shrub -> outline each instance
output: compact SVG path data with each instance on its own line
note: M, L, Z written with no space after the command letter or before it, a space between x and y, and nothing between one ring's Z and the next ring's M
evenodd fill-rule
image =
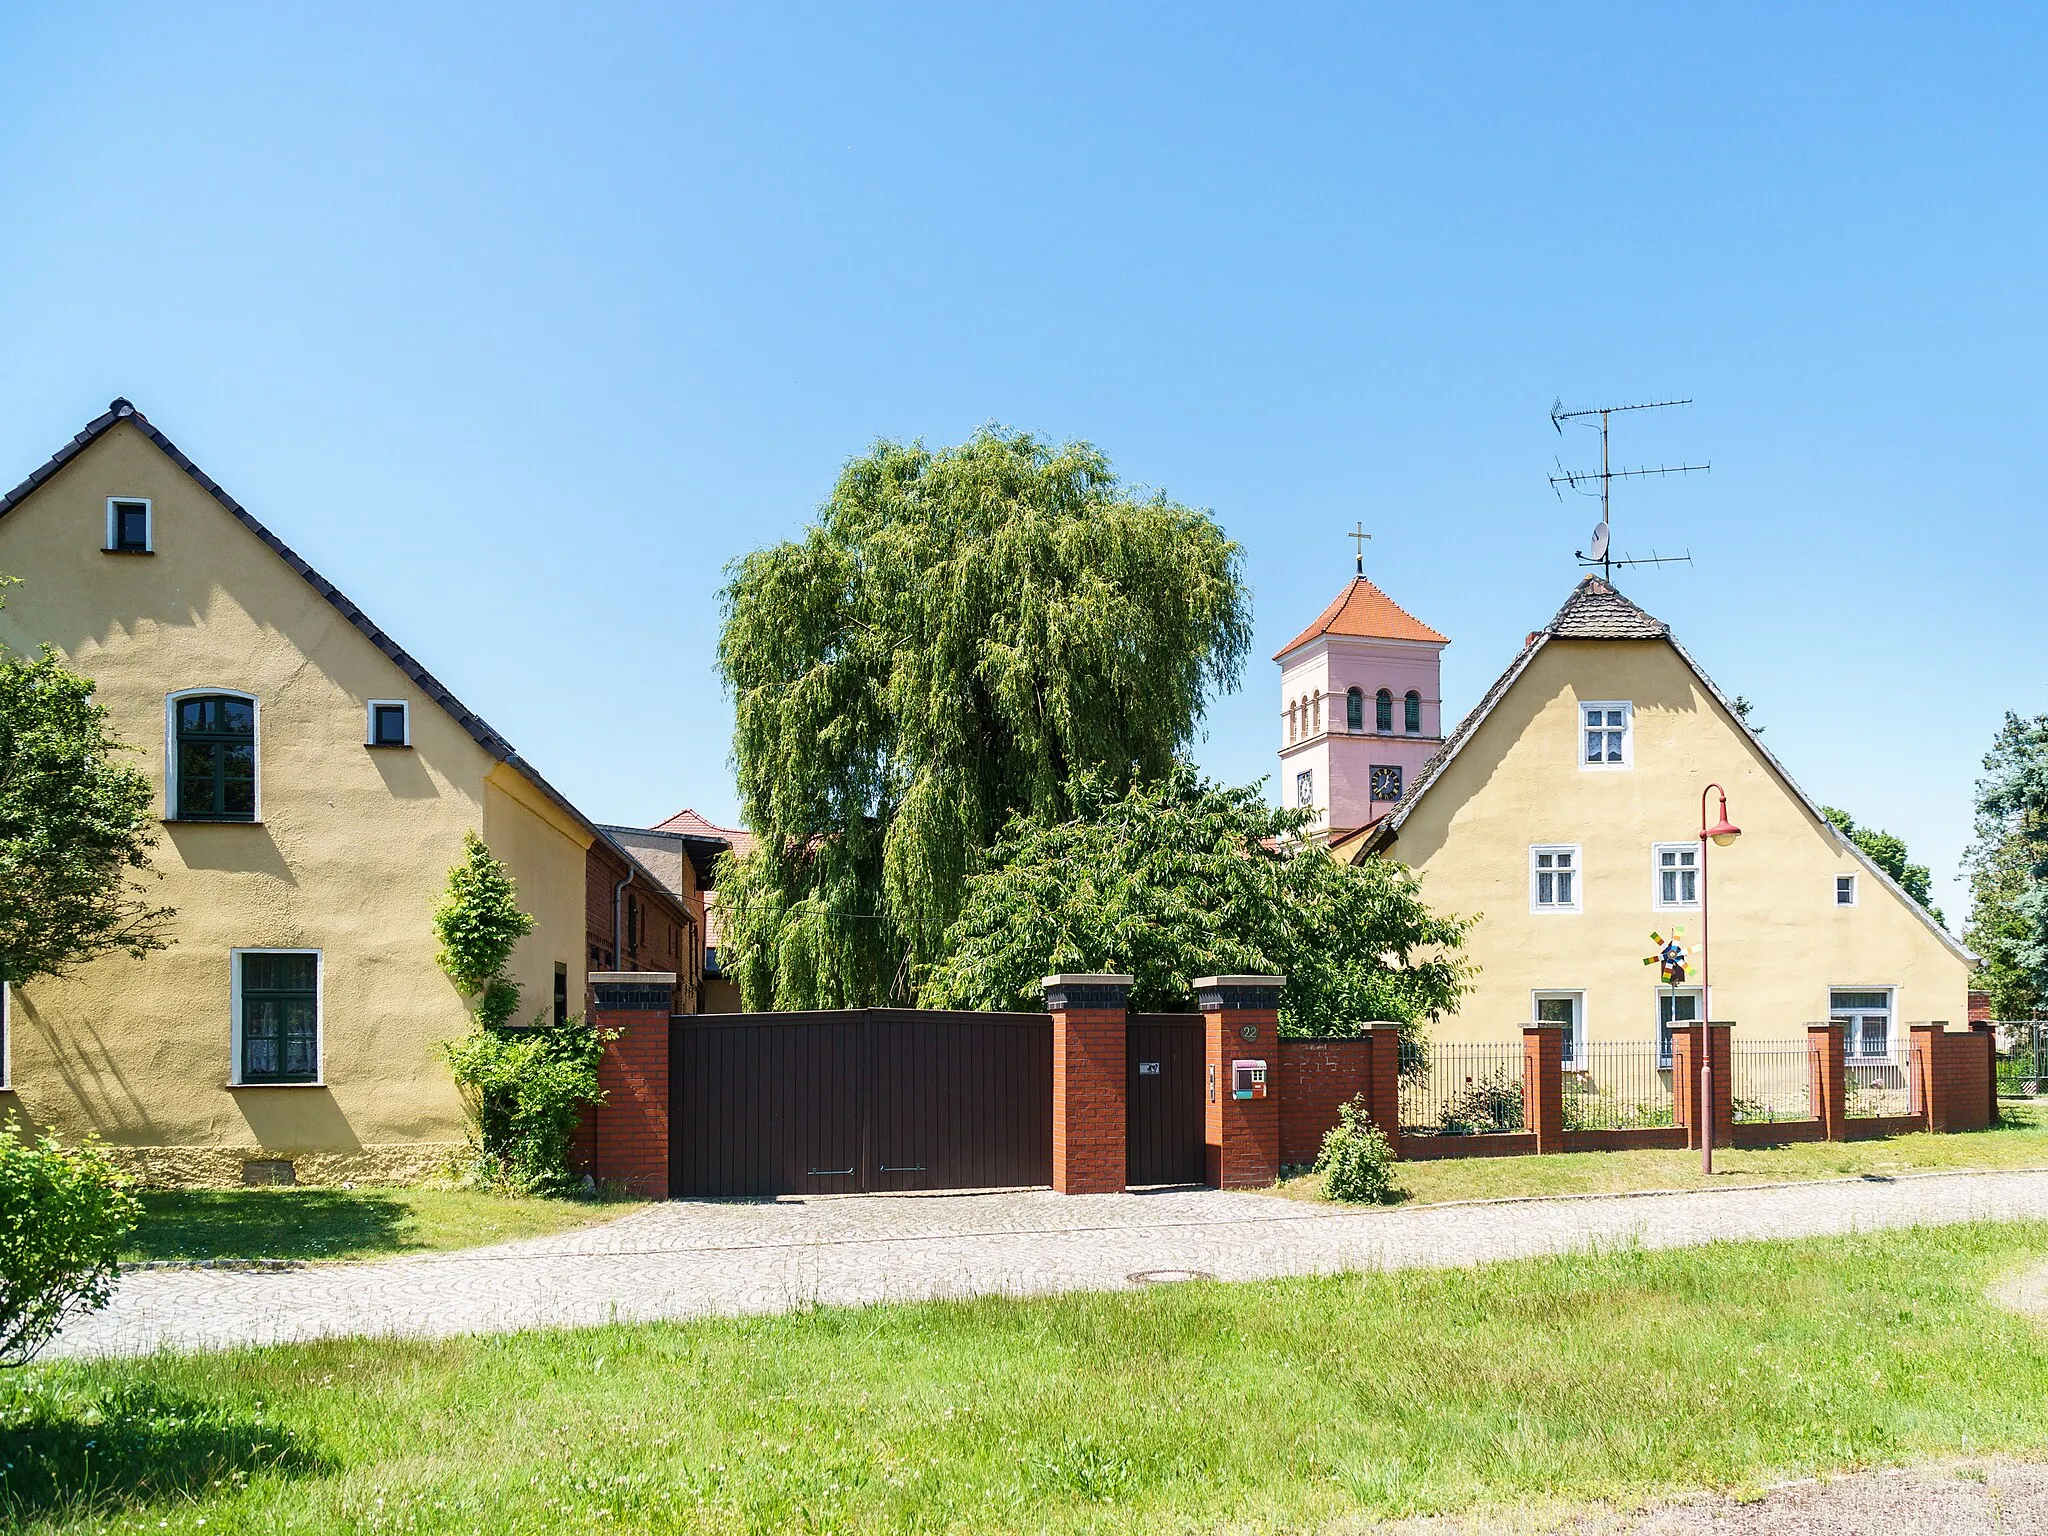
M528 1029L508 1029L483 1025L442 1047L468 1105L472 1126L472 1179L487 1186L522 1193L554 1193L567 1189L573 1180L567 1157L582 1104L602 1102L597 1070L605 1045L617 1032L588 1029L577 1016L558 1026L544 1023L544 1014Z
M520 989L503 971L519 939L534 931L534 919L519 909L515 884L505 865L491 854L486 844L473 831L465 834L464 859L451 869L446 890L433 918L440 944L439 963L465 996L476 998L475 1014L486 1027L506 1024L518 1009Z
M1363 1094L1339 1106L1339 1124L1326 1132L1316 1166L1327 1198L1354 1203L1388 1204L1395 1196L1393 1169L1395 1154L1385 1134L1371 1122Z
M0 1366L21 1365L33 1357L71 1315L103 1307L112 1292L119 1249L140 1218L141 1206L105 1150L92 1140L69 1150L48 1135L33 1143L25 1140L13 1124L0 1125Z

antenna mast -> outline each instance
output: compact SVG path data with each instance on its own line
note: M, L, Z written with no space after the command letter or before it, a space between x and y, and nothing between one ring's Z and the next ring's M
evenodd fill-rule
M1588 487L1597 481L1602 514L1591 541L1591 553L1574 551L1581 565L1598 565L1609 582L1614 568L1645 564L1690 563L1690 554L1668 558L1653 553L1648 557L1616 557L1611 550L1611 488L1613 480L1711 471L1710 463L1641 467L1617 470L1611 468L1609 448L1611 415L1625 412L1665 408L1692 404L1689 398L1597 407L1565 411L1561 399L1554 400L1549 417L1561 437L1564 421L1598 417L1601 442L1601 468L1597 471L1569 471L1558 462L1558 473L1548 478L1554 493L1562 497L1559 487L1567 486L1585 496L1594 494Z

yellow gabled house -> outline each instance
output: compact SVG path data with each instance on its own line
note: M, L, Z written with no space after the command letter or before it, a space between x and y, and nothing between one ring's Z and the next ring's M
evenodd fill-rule
M1710 915L1712 1011L1750 1039L1799 1039L1807 1022L1841 1019L1851 1060L1902 1062L1908 1022L1965 1022L1973 955L1830 824L1663 623L1595 576L1586 578L1405 787L1396 806L1331 845L1341 857L1392 856L1416 870L1433 909L1477 917L1466 950L1478 968L1470 996L1431 1032L1442 1040L1507 1040L1532 1020L1565 1025L1568 1063L1590 1042L1649 1043L1669 1025L1701 1018L1701 919ZM1675 928L1683 929L1694 965L1685 988L1664 988L1642 959ZM1739 840L1702 851L1702 793L1718 781Z
M159 791L162 822L149 898L176 909L169 948L141 959L101 958L70 976L6 989L0 1049L0 1111L71 1137L97 1132L154 1179L218 1184L283 1173L311 1180L412 1178L439 1170L465 1138L462 1105L437 1045L468 1027L464 1002L438 967L430 913L472 829L508 864L536 927L511 960L525 1011L582 1012L593 944L592 845L625 870L627 857L475 714L122 399L0 502L0 571L19 578L0 610L0 641L25 654L47 641L87 677Z

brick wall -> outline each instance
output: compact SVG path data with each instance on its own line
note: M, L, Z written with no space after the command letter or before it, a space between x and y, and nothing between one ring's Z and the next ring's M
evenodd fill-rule
M670 1116L669 1053L670 1015L665 1011L615 1012L599 1009L596 1016L597 1027L621 1031L618 1039L608 1044L599 1066L599 1085L605 1096L602 1104L587 1108L578 1127L587 1169L601 1182L613 1182L647 1198L666 1198L669 1191L669 1138Z
M1911 1027L1914 1067L1921 1077L1919 1106L1925 1114L1925 1128L1936 1133L1985 1129L1996 1121L1994 1043L1991 1026L1973 1027L1966 1032L1950 1032L1942 1024L1916 1024Z
M1206 1179L1213 1188L1263 1187L1276 1181L1282 1161L1282 1116L1286 1093L1282 1078L1283 1046L1278 1037L1276 1007L1211 1006L1212 997L1202 996L1207 1080L1216 1087L1205 1103ZM1265 1097L1236 1098L1234 1064L1241 1059L1266 1062L1267 1078Z
M1374 1039L1286 1039L1278 1044L1279 1160L1285 1166L1306 1166L1315 1162L1324 1134L1338 1123L1338 1107L1360 1093L1369 1093Z

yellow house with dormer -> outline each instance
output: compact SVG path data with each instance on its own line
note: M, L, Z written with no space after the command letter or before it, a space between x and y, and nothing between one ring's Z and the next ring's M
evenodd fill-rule
M299 1179L405 1179L439 1171L465 1138L462 1104L437 1046L467 1028L465 1003L438 967L430 916L467 833L476 830L516 876L521 904L537 921L511 960L525 1011L582 1012L589 969L593 846L623 872L631 860L492 729L122 399L0 502L0 571L21 579L0 608L0 641L24 654L47 642L97 685L97 696L157 787L163 817L149 899L176 909L168 949L139 960L104 957L68 976L0 990L0 1110L71 1138L95 1132L155 1179L219 1184L291 1170Z
M1394 857L1417 872L1431 907L1477 918L1466 949L1478 970L1458 1013L1431 1028L1438 1040L1507 1040L1532 1020L1565 1026L1568 1064L1592 1042L1643 1043L1705 1015L1699 962L1710 959L1711 1011L1752 1039L1798 1039L1809 1022L1840 1019L1852 1061L1900 1062L1908 1022L1968 1020L1966 993L1976 958L1830 823L1667 628L1599 578L1587 577L1404 788L1398 804L1332 845L1340 857ZM1684 929L1693 964L1686 987L1665 988L1645 963L1652 933ZM1741 837L1727 848L1702 845L1702 793L1717 782ZM1711 917L1711 955L1701 954L1702 925Z

